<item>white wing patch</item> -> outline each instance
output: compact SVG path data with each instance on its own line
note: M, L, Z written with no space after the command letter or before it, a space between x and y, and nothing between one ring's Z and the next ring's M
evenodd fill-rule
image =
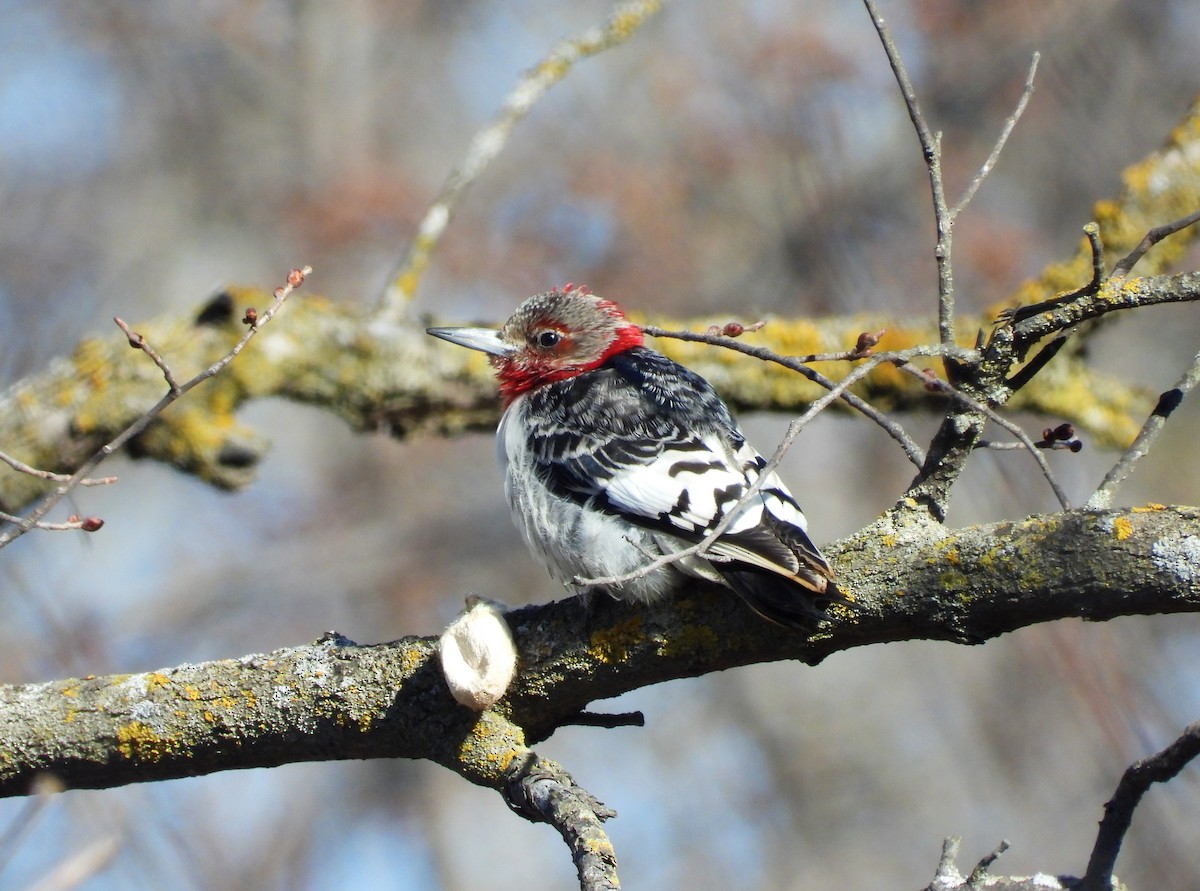
M759 457L747 444L732 454L719 435L709 434L700 441L705 448L665 448L651 463L621 468L604 487L607 499L617 510L669 523L686 532L702 534L714 527L737 503L757 476ZM764 508L779 519L805 530L806 524L802 513L789 500L791 496L778 476L773 473L764 481L759 497L742 509L726 532L733 534L762 526Z

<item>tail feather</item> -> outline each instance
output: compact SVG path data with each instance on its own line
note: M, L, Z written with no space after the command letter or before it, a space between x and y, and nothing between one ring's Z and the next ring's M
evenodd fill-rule
M794 579L756 569L718 569L723 579L753 610L767 620L790 628L813 629L817 623L828 618L824 607L832 601L848 604L854 603L831 579L821 576L813 579L813 584L799 578ZM817 578L822 584L820 590L815 589Z

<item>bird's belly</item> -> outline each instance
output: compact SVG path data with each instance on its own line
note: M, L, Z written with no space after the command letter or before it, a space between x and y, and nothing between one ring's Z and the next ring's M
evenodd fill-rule
M664 552L663 544L671 551L687 547L684 542L660 541L665 536L657 536L620 518L555 495L538 482L517 485L510 475L506 488L513 517L529 548L541 559L555 579L576 591L603 590L620 599L652 601L668 593L683 580L675 566L660 567L636 579L600 585L581 585L575 579L599 579L625 575L640 569Z

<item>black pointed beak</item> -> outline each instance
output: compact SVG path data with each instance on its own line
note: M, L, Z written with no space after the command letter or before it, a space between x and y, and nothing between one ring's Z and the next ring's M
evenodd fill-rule
M493 329L462 327L432 327L426 329L428 334L461 346L502 357L510 357L515 348L501 339L499 331Z

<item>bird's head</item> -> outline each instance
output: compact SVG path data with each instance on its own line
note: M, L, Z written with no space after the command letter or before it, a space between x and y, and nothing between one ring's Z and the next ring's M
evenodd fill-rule
M567 285L562 288L536 295L525 301L499 330L482 328L428 328L427 333L459 345L488 353L497 373L506 406L521 394L551 382L566 379L598 367L612 356L643 343L643 331L626 318L620 307L591 293L586 287Z

